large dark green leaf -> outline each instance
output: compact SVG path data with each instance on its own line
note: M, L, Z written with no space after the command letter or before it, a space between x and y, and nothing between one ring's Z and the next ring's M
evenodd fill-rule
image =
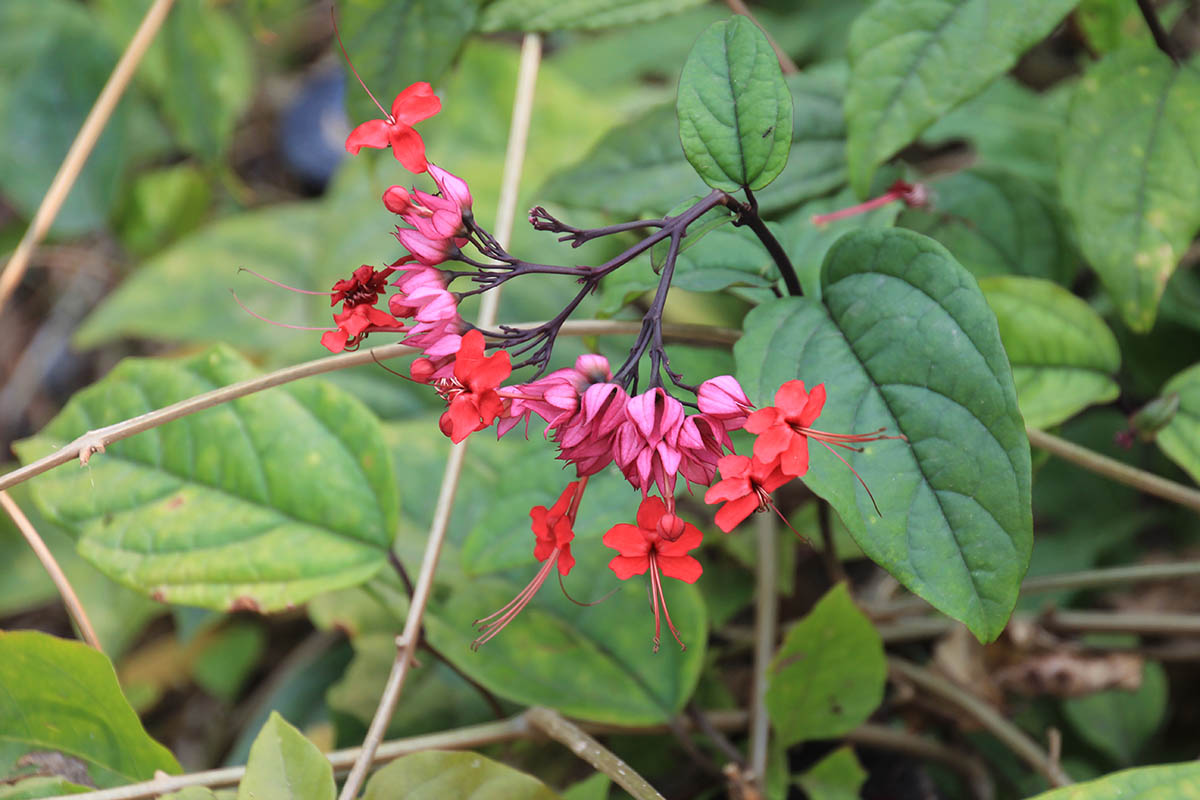
M887 677L887 667L882 641L874 626L855 605L844 583L839 583L820 600L810 613L788 632L769 669L766 704L773 725L785 746L807 740L834 738L854 729L874 712L882 700Z
M375 773L367 783L364 800L467 800L556 800L559 796L535 778L475 753L430 751L404 756Z
M420 81L435 83L453 62L475 24L479 0L346 0L338 4L339 24L345 45L361 77L385 108L390 109L392 99L410 84ZM379 116L379 112L352 74L346 74L347 105L352 123L357 124Z
M1036 183L1017 174L993 168L980 168L958 172L929 184L932 195L929 208L904 210L896 225L918 231L943 243L968 270L978 277L1012 274L1046 278L1068 286L1078 266L1078 257L1072 244L1066 219L1060 207Z
M1144 767L1116 772L1098 779L1061 788L1040 794L1029 800L1114 800L1193 800L1200 796L1200 763L1192 762Z
M1153 326L1162 292L1176 265L1200 227L1200 75L1194 67L1178 67L1156 49L1135 46L1115 52L1090 68L1076 90L1062 142L1060 184L1063 201L1076 222L1083 254L1099 274L1127 324L1135 331L1146 332Z
M997 318L1002 341L1011 364L1021 410L1027 424L1040 429L1057 425L1090 405L1108 402L1116 398L1121 390L1113 378L1120 366L1120 351L1115 337L1099 315L1085 302L1056 284L1034 278L996 277L980 280L980 286Z
M828 450L810 441L811 468L803 480L834 506L865 553L934 606L964 623L981 639L990 640L1001 632L1013 607L1031 550L1030 455L1011 374L993 315L973 279L940 244L907 230L885 229L849 233L828 252L823 269L823 304L804 298L784 298L758 307L746 318L745 335L735 347L739 378L753 401L765 406L782 383L799 376L810 387L824 382L830 399L814 427L834 433L864 433L880 428L908 439L868 443L861 453L843 453L874 494L880 513L854 475Z
M489 4L480 21L480 30L487 32L506 30L529 31L549 31L567 29L596 29L651 21L701 4L705 0L496 0Z
M849 50L852 71L846 101L849 136L847 151L852 185L861 197L866 195L875 167L911 141L940 116L976 94L1013 65L1021 53L1051 31L1079 0L1007 0L998 4L989 0L882 0L868 7L851 28Z
M335 787L331 765L316 746L277 713L273 711L251 747L245 773L238 787L238 800L332 800L335 794Z
M729 192L745 187L758 190L770 183L782 171L788 160L792 130L792 103L776 54L761 30L747 18L736 15L727 21L715 23L700 36L686 60L680 78L676 108L678 116L680 138L686 158L709 185Z
M33 484L42 511L77 535L81 554L111 577L164 601L215 608L276 609L299 603L320 592L364 582L383 565L398 517L394 472L377 420L355 399L323 382L310 381L245 397L113 444L106 453L94 456L86 471L69 466L39 477ZM254 375L248 363L226 348L216 348L181 362L126 359L107 378L78 394L41 433L16 445L26 462L59 448L85 432Z
M79 766L96 786L106 787L152 779L157 769L176 774L181 770L171 753L148 735L122 693L110 661L103 654L79 642L73 642L36 632L0 632L0 744L6 757L13 758L32 752L58 753ZM0 762L0 780L9 775L13 763Z

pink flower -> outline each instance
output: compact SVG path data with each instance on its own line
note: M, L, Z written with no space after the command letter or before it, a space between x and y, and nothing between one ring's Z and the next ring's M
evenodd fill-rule
M578 358L574 367L561 369L530 383L504 388L499 391L509 402L502 418L498 424L498 435L502 436L524 420L527 434L528 424L532 414L538 414L547 424L547 430L553 429L570 419L578 411L580 398L590 385L610 381L612 376L607 359L596 354L586 354Z
M701 412L716 420L720 420L726 431L741 429L754 407L748 399L736 379L729 375L723 375L705 381L700 384L697 394L697 403Z
M702 442L694 425L684 432L685 411L681 403L659 387L629 399L625 409L626 420L617 431L614 459L628 481L646 495L653 484L664 497L673 496L676 480L682 458L681 448L702 447Z
M431 238L417 229L397 227L395 235L401 244L422 264L429 266L436 266L457 255L461 247L467 240L461 237L457 238Z
M391 112L382 119L370 120L359 125L351 132L346 141L346 150L352 154L357 154L362 147L383 148L390 146L396 159L412 172L421 173L427 169L424 143L420 136L411 126L440 112L441 104L428 82L418 82L409 86L396 97L391 107Z
M715 515L716 524L727 534L753 512L773 507L769 494L792 479L781 471L777 462L765 463L739 455L729 455L722 457L718 463L723 479L707 490L704 501L710 504L725 502Z
M416 324L409 329L405 344L422 349L424 355L437 359L455 354L461 345L461 321L457 311L456 295L447 290L443 274L439 269L417 264L403 268L394 284L400 291L389 298L389 309L397 318L415 318ZM443 373L433 377L449 377L450 369L443 369ZM447 361L438 366L445 367Z
M489 427L503 409L503 402L495 388L512 373L508 351L501 350L490 356L484 355L485 344L483 336L478 330L471 330L463 336L461 347L455 358L452 378L434 384L437 390L450 403L440 419L440 429L455 443L461 442L471 433Z
M531 525L536 541L534 556L545 564L527 586L508 604L496 612L475 622L481 634L472 644L472 649L476 649L495 636L524 609L556 566L561 576L567 576L576 562L570 551L570 544L574 537L573 527L587 479L569 483L552 508L537 506L530 510Z
M733 444L726 429L721 422L710 415L702 413L686 417L680 437L680 451L682 456L678 470L690 484L709 486L716 476L717 464L726 452L733 452ZM699 444L693 444L697 440Z
M411 225L424 237L431 240L448 239L461 236L467 232L463 219L471 214L472 197L466 182L431 163L427 167L439 188L440 196L417 190L410 192L401 186L393 186L386 190L382 200L389 210L401 216L404 221Z
M578 476L583 477L597 473L612 461L617 429L625 420L625 407L629 399L623 388L615 383L595 383L586 389L580 399L580 407L576 413L556 427L552 438L560 447L559 459L575 464Z
M609 566L621 581L650 571L651 599L655 620L654 652L657 652L660 642L660 606L670 631L682 649L686 649L669 615L661 582L661 574L693 584L703 572L701 564L687 553L701 544L702 534L693 524L681 522L659 497L647 497L641 502L637 515L637 525L617 524L603 536L603 544L618 551L618 555L611 560Z

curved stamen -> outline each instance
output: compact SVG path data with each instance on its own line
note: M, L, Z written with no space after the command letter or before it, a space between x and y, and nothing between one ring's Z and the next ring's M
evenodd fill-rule
M236 303L247 313L253 317L268 324L278 327L295 330L316 331L325 331L330 329L326 327L304 326L278 322L265 317L253 311L242 302L235 291L231 289L230 291L234 298Z
M332 291L317 291L300 289L283 283L279 281L266 276L254 270L244 267L239 267L237 271L248 273L266 282L284 289L297 293L309 295L316 295L331 296L337 292Z

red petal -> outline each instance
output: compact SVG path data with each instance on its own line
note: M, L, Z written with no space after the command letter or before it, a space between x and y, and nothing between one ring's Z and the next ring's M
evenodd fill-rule
M808 439L801 435L794 435L793 439L786 451L780 455L780 470L786 475L796 477L802 476L807 472L809 464Z
M463 394L452 401L447 412L443 415L443 419L448 419L451 426L450 438L455 444L465 440L469 434L479 429L480 425L479 411L473 399Z
M826 399L826 392L824 384L818 384L809 394L808 401L806 406L797 423L803 427L809 427L821 415Z
M438 113L441 108L441 101L433 92L431 85L427 82L415 82L398 94L393 103L391 109L392 116L399 122L409 125L428 118Z
M730 532L759 507L758 498L752 494L732 501L725 504L715 515L715 521L718 527L726 533Z
M688 583L694 583L703 574L703 568L698 560L690 556L673 557L660 555L656 560L663 575L675 578Z
M571 569L576 563L574 558L570 551L569 546L565 546L561 550L557 563L561 575L565 576L569 573Z
M700 546L703 536L702 532L694 525L686 523L684 527L684 532L675 541L665 541L661 540L657 543L656 550L660 556L677 557L685 556L689 551Z
M389 145L389 124L383 120L375 119L363 123L356 127L347 137L345 145L347 151L352 154L357 154L363 146L383 149Z
M414 129L403 124L398 124L391 127L389 131L389 141L396 159L407 169L415 173L425 172L427 168L424 143L421 137Z
M759 435L754 444L753 452L755 459L768 464L774 460L789 447L791 440L797 436L787 425L778 425L768 429L763 433Z
M779 409L772 406L768 406L757 410L749 415L744 427L749 433L760 434L779 423L782 419L782 415Z
M661 498L652 496L643 500L639 506L636 517L638 526L647 531L655 532L658 521L666 511L666 505Z
M339 329L334 331L328 331L324 332L321 338L321 344L335 354L343 351L349 336L345 331Z
M500 350L491 356L483 358L472 374L468 376L467 381L474 391L478 392L485 389L495 389L512 373L510 355L507 350Z
M736 500L751 494L750 480L743 477L730 477L715 484L706 491L704 498L705 504L712 504Z
M808 401L808 394L803 381L794 379L786 382L777 390L774 398L775 404L789 420L794 420L804 409Z
M649 560L646 556L636 557L629 557L622 555L617 555L609 562L609 566L620 580L626 580L635 575L640 575L645 573L649 567Z
M649 551L650 547L642 530L634 525L620 523L607 530L602 539L604 545L616 550L624 556L644 558Z

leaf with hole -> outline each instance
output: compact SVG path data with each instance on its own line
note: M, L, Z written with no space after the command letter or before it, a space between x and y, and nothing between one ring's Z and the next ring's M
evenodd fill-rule
M275 610L299 604L318 593L363 582L382 566L399 517L394 472L377 419L353 398L326 383L312 380L247 396L109 445L106 453L94 455L86 470L68 467L40 476L31 484L42 512L77 536L79 552L109 576L162 601L221 609ZM101 381L76 395L42 432L15 445L27 463L59 448L86 432L255 375L249 364L229 349L218 347L183 361L127 359Z
M53 771L63 775L66 768L75 782L91 782L102 789L152 779L157 769L176 775L181 769L171 753L148 735L123 695L111 662L101 653L80 642L68 641L38 632L0 632L0 719L4 758L32 763L60 764ZM0 760L0 783L12 773L13 763Z
M930 124L962 102L974 96L1015 64L1019 55L1051 31L1079 0L1007 0L998 4L989 0L882 0L868 7L856 20L850 30L849 51L851 74L845 105L849 134L847 153L852 186L864 197L877 166L916 138Z
M782 298L755 308L746 318L745 334L735 347L739 381L756 404L766 406L782 383L798 377L810 387L825 383L829 400L814 427L834 433L864 433L877 429L908 439L871 442L859 452L839 452L873 493L878 513L867 490L834 453L812 441L809 445L811 464L803 482L833 505L864 552L937 609L965 623L981 640L993 640L1003 629L1014 605L1032 546L1030 454L1011 373L994 317L974 279L940 244L907 230L878 229L847 234L827 253L822 272L823 302L797 297Z
M775 54L763 32L746 17L738 16L711 26L700 36L686 60L680 78L676 109L679 120L679 133L685 156L704 181L715 188L732 191L745 187L758 191L777 177L787 163L792 135L793 112L792 99Z
M874 626L855 605L844 583L838 583L821 599L811 612L788 631L768 670L767 709L774 727L784 744L790 745L808 740L834 738L854 729L868 718L882 702L887 670L882 641Z
M1099 315L1085 302L1056 284L1035 278L1013 277L994 277L980 280L980 287L997 318L1001 338L1011 364L1021 410L1027 426L1047 428L1063 422L1088 406L1113 401L1121 390L1114 378L1120 367L1120 351L1115 337Z

